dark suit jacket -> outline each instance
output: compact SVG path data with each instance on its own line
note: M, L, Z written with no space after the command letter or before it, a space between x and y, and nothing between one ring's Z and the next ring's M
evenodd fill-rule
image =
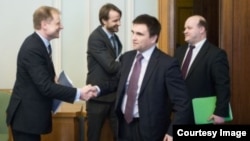
M73 103L76 93L76 89L62 86L54 83L55 74L53 64L49 56L45 46L43 42L39 36L35 33L26 38L22 45L18 54L17 61L17 66L16 79L12 94L7 111L7 124L11 126L13 129L28 133L38 134L42 134L51 132L52 120L52 116L51 112L52 106L52 102L53 98L59 99L65 101Z
M163 140L164 136L167 132L172 135L171 115L172 111L175 111L173 121L172 119L172 124L186 124L188 120L187 121L186 117L190 111L191 105L189 96L188 96L184 81L181 76L180 68L176 59L172 58L161 51L156 47L152 54L148 64L139 94L138 102L139 108L139 119L140 129L142 136L145 141L154 141ZM128 52L121 56L120 60L122 65L121 70L121 74L118 88L117 92L117 96L116 111L120 120L123 120L123 114L121 108L126 89L126 84L130 70L133 64L133 61L136 55L136 51L134 50Z
M115 79L114 79L117 74L118 70L119 72L120 63L116 61L116 55L110 40L105 32L103 31L102 26L98 26L91 34L89 37L88 42L87 58L88 64L88 70L87 79L86 83L89 84L96 85L100 86L101 90L101 96L91 99L92 101L113 102L115 101L116 96L114 92L115 92L116 88L114 83L116 83ZM120 53L122 49L122 45L117 35L115 35L115 37L118 42L118 52Z
M229 70L229 66L226 53L225 51L213 45L207 41L205 41L204 45L203 45L192 64L185 81L191 98L212 96L215 95L217 96L216 110L215 108L214 114L224 117L228 116L228 105L230 98L230 89ZM179 60L179 64L181 64L185 55L186 49L187 51L187 46L183 46L176 49L174 56Z

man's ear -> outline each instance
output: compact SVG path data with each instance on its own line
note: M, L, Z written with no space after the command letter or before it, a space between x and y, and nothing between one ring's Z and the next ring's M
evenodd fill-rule
M101 20L104 26L105 24L106 26L107 21L103 19Z
M200 29L200 33L202 33L206 32L205 29L205 27L201 26Z
M43 20L42 22L41 20L41 29L45 29L47 26L47 22Z
M155 35L151 37L151 41L152 43L156 43L158 37L159 36Z

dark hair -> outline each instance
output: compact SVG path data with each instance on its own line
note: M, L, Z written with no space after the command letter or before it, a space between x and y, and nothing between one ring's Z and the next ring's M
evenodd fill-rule
M145 24L147 27L149 31L150 37L154 36L155 35L159 36L158 37L156 41L157 43L160 33L161 29L161 25L158 20L154 17L147 14L143 14L138 16L133 20L133 24Z
M103 5L100 10L99 13L99 20L101 25L103 25L102 20L108 20L109 18L109 13L112 9L113 10L119 13L121 17L122 15L122 13L120 9L114 5L110 3L106 3L108 4Z

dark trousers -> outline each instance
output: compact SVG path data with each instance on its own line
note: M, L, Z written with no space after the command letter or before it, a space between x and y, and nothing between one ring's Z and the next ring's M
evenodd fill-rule
M140 131L139 122L139 118L134 118L132 122L128 124L125 120L126 119L122 119L120 124L119 125L119 132L118 141L143 141Z
M111 128L114 136L114 141L118 140L117 139L117 130L118 132L117 123L117 117L114 110L114 102L112 103L102 102L92 101L88 101L87 104L86 108L87 112L87 141L100 141L101 132L105 121L108 119L110 123Z
M12 129L13 140L16 141L41 141L41 137L40 134L36 134L26 133L20 131L14 130Z

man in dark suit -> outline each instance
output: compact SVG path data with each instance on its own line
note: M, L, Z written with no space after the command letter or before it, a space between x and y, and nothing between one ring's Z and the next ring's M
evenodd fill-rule
M118 28L120 25L120 21L122 14L121 10L112 4L109 3L102 6L99 12L99 20L101 25L94 30L89 37L88 42L87 58L88 64L87 84L97 84L98 82L106 84L111 87L117 84L112 84L121 64L117 60L122 49L122 45L118 37L115 33L118 32ZM114 105L116 97L115 86L107 91L101 90L101 93L107 95L95 98L88 101L86 106L87 116L87 135L88 141L99 141L101 133L102 128L106 119L109 119L114 135L114 140L116 140L117 130L117 120L116 116L114 112ZM110 38L115 37L115 42Z
M120 57L121 67L120 78L117 93L117 101L115 106L119 121L118 123L119 127L118 134L119 141L160 141L165 140L172 141L172 124L187 124L188 119L186 117L190 111L191 107L191 103L183 80L181 74L177 59L173 58L159 50L156 45L160 34L161 26L158 20L154 17L145 14L139 16L134 19L132 29L132 38L134 50L126 52ZM131 86L132 82L131 74L135 64L135 59L138 54L142 55L141 65L140 74L133 76L134 77L139 76L138 82ZM129 104L130 90L134 86L138 86L136 90L133 93L136 97L133 104ZM127 105L132 107L132 119L129 120L125 119ZM171 120L171 113L173 112L173 117Z
M52 129L52 107L53 99L58 99L72 103L77 99L87 100L97 95L97 88L90 85L84 87L80 89L68 87L57 84L55 78L56 78L53 64L50 57L51 49L49 49L49 41L59 37L59 32L63 27L60 21L60 12L55 8L47 6L41 6L33 13L33 21L35 32L26 38L19 51L17 59L17 67L16 80L7 110L7 123L11 128L14 141L41 141L41 136L39 135L50 133Z
M180 66L183 66L183 63L187 55L186 55L189 50L189 46L195 46L193 52L190 63L187 70L187 74L183 75L188 89L189 94L192 98L213 96L217 97L216 107L214 111L213 115L209 116L211 121L212 119L214 124L220 124L225 122L223 118L229 116L229 112L230 90L229 65L228 62L226 52L210 43L207 39L207 23L204 17L199 15L195 15L188 18L185 23L184 29L185 40L188 44L187 46L179 47L176 50L174 55L179 61ZM194 119L193 114L191 114L192 118L191 119L194 124Z

